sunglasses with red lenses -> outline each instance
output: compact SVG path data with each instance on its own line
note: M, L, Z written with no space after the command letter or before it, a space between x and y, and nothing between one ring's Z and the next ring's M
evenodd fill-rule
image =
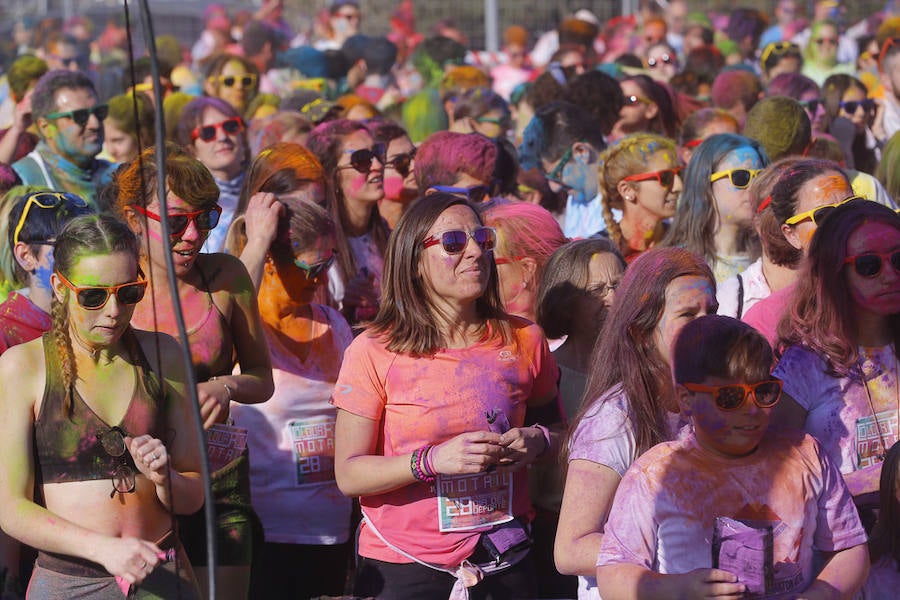
M712 395L717 408L724 411L733 411L742 407L750 395L759 408L771 408L780 400L782 389L782 382L776 379L752 384L741 384L737 383L715 386L709 386L692 383L683 383L684 388L692 392L708 393Z
M174 237L183 234L193 220L199 232L207 232L215 228L218 224L222 210L220 206L216 205L211 208L185 213L177 213L167 215L167 223L170 236ZM161 216L138 205L133 205L134 210L153 220L161 221Z
M844 260L844 264L853 264L856 273L862 277L869 278L873 278L877 276L881 273L885 263L889 262L892 266L894 270L900 273L900 251L895 251L890 253L867 253L855 256L849 256Z
M491 251L495 246L497 237L495 228L485 226L476 228L471 232L460 230L450 230L438 233L426 239L422 243L422 247L426 249L433 246L440 244L447 254L458 254L463 252L470 237L480 247L482 251Z
M196 127L192 132L191 137L192 141L199 139L205 142L210 142L216 139L218 129L221 129L228 135L234 135L240 133L244 128L244 121L239 117L233 117L214 124Z

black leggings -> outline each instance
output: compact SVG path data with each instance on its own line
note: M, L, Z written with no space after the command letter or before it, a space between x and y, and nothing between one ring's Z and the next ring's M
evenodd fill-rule
M456 580L452 575L415 563L401 564L384 562L360 556L353 595L364 597L373 597L379 600L446 600ZM530 553L512 567L501 572L486 576L481 582L469 589L470 600L524 600L537 598L537 583L533 560Z

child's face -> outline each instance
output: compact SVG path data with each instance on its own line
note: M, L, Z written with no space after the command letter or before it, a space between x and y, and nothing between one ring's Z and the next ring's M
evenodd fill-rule
M768 428L772 407L761 408L750 394L745 395L744 400L736 409L726 411L717 406L713 391L691 391L682 385L678 385L677 390L682 411L691 417L696 438L701 447L714 454L726 458L736 458L748 455L755 450ZM698 384L712 387L738 383L729 379L709 376ZM770 398L759 397L760 401L765 405Z

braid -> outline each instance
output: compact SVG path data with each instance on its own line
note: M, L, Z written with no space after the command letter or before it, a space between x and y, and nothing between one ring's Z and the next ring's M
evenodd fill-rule
M51 302L52 338L60 363L62 380L65 393L65 408L68 415L72 414L73 402L72 393L77 376L76 364L69 334L67 303L58 301L54 296ZM66 297L70 293L66 289Z
M645 133L637 133L625 137L615 145L608 148L600 155L601 163L598 175L599 184L602 194L602 212L610 239L624 252L623 236L620 225L614 219L612 213L613 208L625 211L625 202L618 189L618 185L626 176L648 172L648 162L652 156L661 152L669 155L673 164L676 157L674 141L658 135Z

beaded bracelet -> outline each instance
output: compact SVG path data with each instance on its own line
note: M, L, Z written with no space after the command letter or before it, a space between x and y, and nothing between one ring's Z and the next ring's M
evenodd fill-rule
M435 477L433 475L429 475L424 469L422 463L423 458L431 446L427 445L413 451L410 461L410 467L413 475L416 480L421 482L430 483L435 481Z

